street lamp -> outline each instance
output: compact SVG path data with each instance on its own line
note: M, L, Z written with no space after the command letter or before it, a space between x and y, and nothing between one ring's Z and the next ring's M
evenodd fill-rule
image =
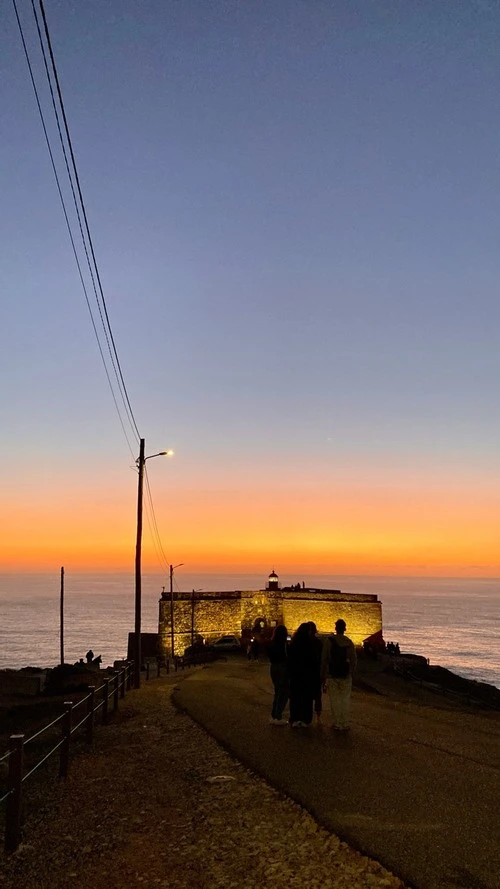
M171 563L169 567L170 569L169 573L170 577L170 608L171 630L171 654L174 659L174 613L173 590L173 574L175 569L184 565L184 563L180 563L174 566Z
M191 599L191 646L194 646L194 641L195 619L195 595L198 593L203 591L203 587L198 589L193 589Z
M159 456L173 456L172 449L145 457L145 439L140 438L140 452L136 463L138 470L137 530L135 562L135 634L134 657L134 688L140 688L141 678L140 674L141 666L141 602L142 592L141 569L142 535L143 493L143 487L144 469L146 460Z

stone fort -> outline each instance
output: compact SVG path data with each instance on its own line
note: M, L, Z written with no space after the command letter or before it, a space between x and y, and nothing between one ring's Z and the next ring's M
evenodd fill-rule
M337 618L343 618L347 625L347 634L357 646L373 636L382 637L382 606L376 594L344 593L340 590L306 587L304 583L281 587L277 573L273 571L269 576L265 589L258 590L163 592L159 604L159 623L158 642L161 656L182 655L185 649L201 636L206 643L212 643L224 634L233 634L248 640L254 631L269 635L277 624L285 624L291 635L303 621L315 621L319 633L332 633Z

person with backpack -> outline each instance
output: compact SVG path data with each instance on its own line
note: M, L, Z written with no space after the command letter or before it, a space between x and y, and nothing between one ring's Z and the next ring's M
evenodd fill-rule
M349 720L352 679L356 666L357 660L355 647L352 641L345 635L346 625L344 619L337 619L335 626L335 634L325 638L323 645L321 674L324 688L328 691L333 717L333 729L340 731L345 731L349 729Z

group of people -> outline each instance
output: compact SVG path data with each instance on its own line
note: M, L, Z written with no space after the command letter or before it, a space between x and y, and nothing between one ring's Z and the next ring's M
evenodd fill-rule
M391 641L387 643L386 647L386 651L389 655L394 656L398 656L401 654L400 649L399 643L395 643Z
M274 688L274 694L270 722L275 725L289 725L293 728L311 726L315 712L317 719L321 720L323 691L329 695L333 717L333 728L339 731L347 731L349 727L349 716L352 679L356 666L356 651L353 642L345 635L346 623L342 618L335 623L335 633L322 639L318 637L316 624L311 621L300 625L289 642L288 629L283 625L276 626L269 650L270 672ZM288 701L290 715L288 720L282 716Z
M100 656L96 658L94 657L94 653L90 648L85 657L87 665L92 668L99 668L102 662L102 657ZM81 667L84 663L83 658L80 658L79 662L74 665Z

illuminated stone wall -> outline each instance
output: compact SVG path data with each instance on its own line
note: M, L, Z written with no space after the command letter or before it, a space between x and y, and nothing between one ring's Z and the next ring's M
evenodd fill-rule
M314 620L320 633L333 633L335 621L342 617L347 623L347 634L358 646L369 636L382 629L382 615L381 604L375 595L344 594L340 591L300 590L269 590L198 593L193 597L190 593L174 593L174 649L176 655L181 655L192 640L193 635L201 635L207 643L215 642L221 635L230 634L241 636L242 632L253 628L257 620L264 620L268 628L284 622L291 634L302 622ZM169 594L164 594L159 604L159 645L161 654L168 657L171 653L171 606Z
M200 635L208 642L216 641L221 635L230 634L241 635L241 593L217 593L195 594L194 598L188 593L174 593L174 654L182 655L185 648L191 644L193 635ZM171 605L169 597L160 599L159 632L159 645L161 654L168 657L171 653Z
M382 629L382 611L381 604L374 595L373 601L360 597L358 601L353 596L347 600L341 597L330 600L325 596L318 597L317 592L306 597L300 594L301 598L291 598L292 594L288 594L283 603L283 621L291 633L302 623L311 620L315 622L319 633L332 633L337 619L341 618L345 620L347 626L346 633L356 645L361 645L364 639Z
M264 620L268 626L275 626L283 621L283 600L281 591L246 591L241 593L241 626L239 631L246 629L252 630L257 620Z

